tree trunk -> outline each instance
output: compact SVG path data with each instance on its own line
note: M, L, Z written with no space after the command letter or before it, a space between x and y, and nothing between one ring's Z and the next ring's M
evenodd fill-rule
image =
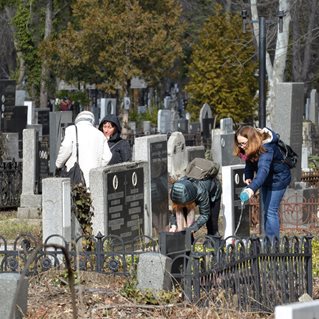
M272 119L273 118L276 105L275 97L276 87L277 83L284 81L284 73L286 66L286 61L288 45L289 37L289 27L291 18L289 12L289 5L288 0L279 0L279 10L285 11L285 15L283 18L283 32L279 32L279 25L278 29L276 46L275 55L273 65L271 62L270 56L268 52L266 52L266 67L268 78L268 90L266 107L267 113L267 126L271 127ZM258 21L257 0L251 0L251 9L252 17L253 21ZM258 27L253 24L253 29L257 44L259 45L259 32Z
M45 108L47 107L48 99L47 84L49 80L49 70L47 64L45 60L43 60L42 63L41 74L40 95L40 108ZM45 27L45 31L44 40L48 38L52 32L52 0L47 0L46 11Z
M19 49L18 42L17 44L16 37L16 30L13 24L14 23L9 23L13 37L13 42L15 47L18 63L19 70L18 71L18 77L16 83L17 89L23 89L24 87L24 83L23 83L25 76L25 61L22 53ZM11 8L7 7L4 8L9 21L13 22L12 21L15 15L15 10Z

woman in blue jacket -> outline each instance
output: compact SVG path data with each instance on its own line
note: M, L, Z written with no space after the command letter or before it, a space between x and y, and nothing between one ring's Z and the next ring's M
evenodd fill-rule
M267 128L260 129L249 126L242 126L237 131L235 135L234 154L244 160L246 164L245 169L245 182L247 185L246 191L249 198L260 188L264 210L264 224L265 234L270 237L279 236L280 231L279 212L280 203L288 186L291 181L291 175L290 168L283 161L283 156L280 151L277 143L279 138L276 133Z

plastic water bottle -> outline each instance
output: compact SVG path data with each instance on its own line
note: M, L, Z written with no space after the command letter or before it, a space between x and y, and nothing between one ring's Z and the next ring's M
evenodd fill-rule
M239 198L240 196L240 199L242 203L243 204L249 200L249 194L246 188L244 188L241 192Z

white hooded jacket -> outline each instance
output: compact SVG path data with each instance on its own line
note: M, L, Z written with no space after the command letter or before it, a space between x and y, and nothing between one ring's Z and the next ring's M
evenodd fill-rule
M89 173L91 169L107 165L112 157L112 154L109 148L108 143L103 133L94 127L94 114L88 111L84 111L79 113L75 120L75 125L77 126L78 140L78 156L79 154L78 162L83 172L87 187L89 187ZM74 125L73 125L66 128L65 135L60 147L56 162L56 168L62 168L65 163L68 171L71 169L76 161L76 134Z

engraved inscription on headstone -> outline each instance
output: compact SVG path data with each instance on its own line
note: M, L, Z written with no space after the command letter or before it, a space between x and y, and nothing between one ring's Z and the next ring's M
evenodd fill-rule
M250 226L249 209L249 205L244 206L242 212L241 202L239 196L242 190L246 185L244 182L244 168L236 168L232 170L233 192L233 198L235 226L235 231L238 230L234 235L241 237L248 237L250 234Z
M107 182L107 233L111 235L116 235L121 237L125 243L127 243L139 235L143 234L144 230L144 177L143 168L138 168L106 174Z
M167 141L161 142L150 143L150 153L151 175L151 181L152 213L152 225L158 232L163 230L168 223L168 184L167 161Z

